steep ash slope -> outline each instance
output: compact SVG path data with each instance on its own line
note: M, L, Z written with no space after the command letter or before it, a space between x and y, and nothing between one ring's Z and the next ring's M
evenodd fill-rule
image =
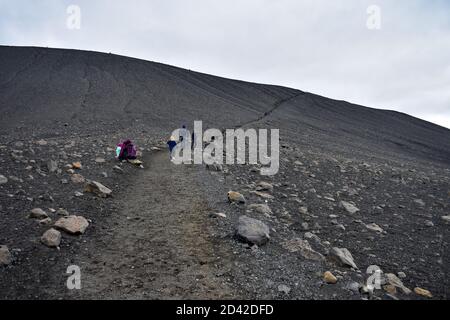
M169 130L197 119L205 121L205 126L230 127L257 119L279 102L291 99L278 107L272 118L279 119L276 123L286 138L300 139L305 136L313 143L323 148L330 147L335 150L348 149L349 141L353 147L351 154L362 148L362 155L372 150L376 153L387 153L392 156L399 155L450 163L450 130L432 124L400 113L366 108L287 88L226 79L162 64L108 54L82 51L18 47L0 47L0 93L1 131L7 132L14 128L40 124L32 129L37 130L50 126L60 126L65 123L83 130L96 130L98 125L103 130L130 126L130 121L143 123L148 129Z
M0 247L0 260L7 258L8 265L0 267L0 298L12 299L31 298L190 298L331 299L414 299L423 297L399 287L378 289L371 295L364 291L368 266L377 265L386 273L397 274L407 288L420 287L429 290L436 299L449 298L450 130L397 112L377 110L330 99L293 89L226 79L152 62L94 52L37 48L0 47ZM258 165L224 166L217 171L210 171L204 166L176 167L168 161L165 144L170 131L184 123L191 127L194 120L204 120L204 128L279 128L281 142L279 174L268 177L261 176ZM59 249L45 247L39 238L65 213L84 216L90 222L84 235L63 234ZM242 214L263 221L270 229L270 242L257 248L237 240L234 231ZM114 160L114 145L128 136L138 145L145 170ZM82 268L85 290L71 291L65 286L67 266L74 264ZM359 270L328 261L333 247L349 249ZM98 198L84 191L85 179L98 181L112 189L113 198ZM240 191L247 199L247 204L231 204L227 199L228 190ZM33 208L40 208L51 218L40 220L27 218ZM327 285L321 277L326 270L336 275L337 284ZM342 201L353 210L346 211Z

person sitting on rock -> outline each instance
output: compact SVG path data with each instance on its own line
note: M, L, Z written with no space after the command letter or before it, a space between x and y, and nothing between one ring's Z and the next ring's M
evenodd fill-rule
M116 154L116 158L119 160L129 160L136 159L137 150L133 143L132 144L131 140L127 140L117 145Z

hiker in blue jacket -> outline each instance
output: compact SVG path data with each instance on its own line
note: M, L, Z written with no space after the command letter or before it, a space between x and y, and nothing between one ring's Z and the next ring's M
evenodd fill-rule
M168 142L167 143L169 148L170 160L174 159L173 158L173 157L172 153L177 144L176 140L174 136L171 136Z

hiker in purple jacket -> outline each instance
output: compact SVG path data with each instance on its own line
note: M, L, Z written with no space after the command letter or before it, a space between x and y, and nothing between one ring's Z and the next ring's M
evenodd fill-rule
M132 140L127 140L117 145L117 159L120 160L136 159L136 155L137 151L136 148L131 141Z

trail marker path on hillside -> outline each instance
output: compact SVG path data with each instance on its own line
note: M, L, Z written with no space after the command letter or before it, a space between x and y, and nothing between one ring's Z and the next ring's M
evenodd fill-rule
M111 218L114 229L105 250L98 251L98 256L86 261L86 266L82 267L83 277L83 289L78 293L83 297L103 299L223 299L235 297L223 279L215 275L223 268L229 268L230 260L226 260L228 252L217 252L213 247L213 243L207 228L208 213L211 211L195 183L192 175L199 169L194 166L176 165L170 162L167 152L158 152L145 159L146 167L129 190L120 199L127 199L122 206L120 214Z

